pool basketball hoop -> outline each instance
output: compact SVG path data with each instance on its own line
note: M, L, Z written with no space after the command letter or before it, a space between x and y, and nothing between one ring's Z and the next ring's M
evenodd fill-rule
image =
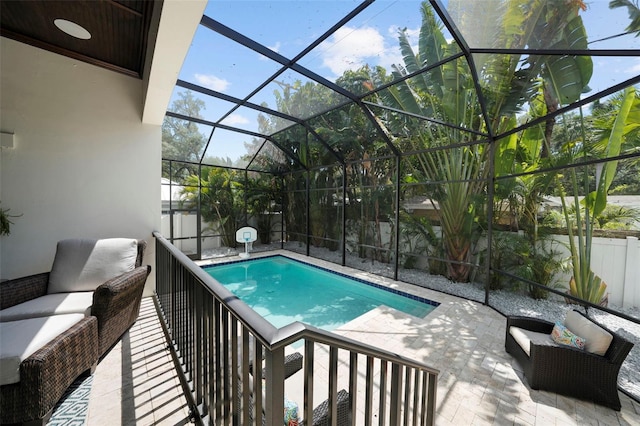
M243 227L238 229L236 233L236 241L240 243L245 243L245 252L239 253L239 257L243 258L247 258L250 256L249 252L249 248L252 243L257 240L257 230L251 227Z

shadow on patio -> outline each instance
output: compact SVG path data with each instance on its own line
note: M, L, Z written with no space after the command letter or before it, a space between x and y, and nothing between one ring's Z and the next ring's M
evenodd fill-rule
M504 350L505 318L491 308L456 297L425 290L442 305L422 320L385 307L375 309L335 331L352 339L365 341L432 365L441 371L438 384L436 425L515 424L528 425L551 424L575 424L637 425L640 414L640 405L621 393L622 409L619 413L604 407L547 392L533 391L528 387L517 364ZM87 424L91 426L108 424L137 425L183 425L189 423L189 410L151 298L144 298L140 318L118 345L114 347L100 363L94 377ZM315 353L316 362L328 362L328 352L319 346ZM300 372L288 379L287 386L294 387L304 379Z
M156 311L152 298L143 298L139 319L119 342L100 362L94 374L87 422L88 426L117 425L180 425L189 424L189 411Z

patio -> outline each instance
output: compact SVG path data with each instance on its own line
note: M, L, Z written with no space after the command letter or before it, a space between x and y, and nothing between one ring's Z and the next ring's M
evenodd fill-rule
M317 7L314 2L165 1L116 0L108 2L77 0L73 2L2 1L1 74L0 209L6 224L0 240L0 281L49 270L57 241L71 237L133 237L152 243L158 230L185 255L199 260L206 249L234 250L236 229L246 225L257 227L266 244L298 244L297 255L333 260L318 254L329 250L351 275L366 275L362 265L384 263L387 278L405 279L416 270L483 290L473 301L417 287L408 288L443 304L422 321L381 307L338 330L344 336L439 368L435 424L639 424L640 404L624 395L621 413L529 388L504 346L505 318L497 312L501 297L523 296L540 305L567 298L634 325L618 329L633 334L640 324L639 230L637 217L610 235L606 225L607 194L639 195L640 139L637 125L640 109L638 29L623 6L611 7L609 0L550 2L376 1L336 2L336 7ZM88 424L187 424L190 414L150 296L175 297L174 288L160 289L161 275L172 277L172 265L151 248L143 262L153 266L140 319L98 367L91 395ZM53 21L67 16L94 36L91 42L63 35ZM194 349L192 354L205 382L217 368ZM546 196L561 196L561 207L550 213L540 204ZM181 321L200 308L184 303L176 308ZM287 380L288 393L295 393L305 379L300 374ZM640 369L633 367L626 383L639 390ZM580 251L564 248L583 227L587 236L577 235ZM591 240L600 236L609 242L590 253ZM273 391L268 408L273 412L282 395ZM315 363L328 363L327 354L316 348ZM116 61L111 52L122 53L134 66ZM37 16L39 35L25 16ZM571 273L559 268L571 254ZM549 240L537 230L562 232ZM570 289L570 276L581 283Z
M516 424L521 425L637 425L640 414L640 404L621 393L622 410L618 412L587 402L529 389L517 364L504 350L505 318L493 309L475 302L413 286L395 282L402 290L440 302L440 306L423 320L383 307L373 310L340 328L337 333L393 351L424 362L440 370L437 393L436 425ZM189 424L187 405L179 384L151 298L144 298L139 321L99 365L94 378L87 425L118 424ZM324 263L333 268L379 282L386 280L352 269ZM291 393L302 382L302 372L287 379L286 388ZM287 251L288 256L306 258ZM316 363L321 360L316 351Z

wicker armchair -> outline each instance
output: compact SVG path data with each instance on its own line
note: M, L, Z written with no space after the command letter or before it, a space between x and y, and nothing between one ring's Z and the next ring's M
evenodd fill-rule
M508 353L512 354L523 368L526 379L532 389L546 390L573 397L592 401L619 411L621 407L617 386L617 378L621 366L633 344L605 327L587 318L611 334L613 339L606 353L602 356L579 349L567 346L537 344L531 341L529 356L510 333L510 326L550 335L555 324L544 320L525 317L512 316L507 318L505 348Z
M137 240L137 250L134 269L113 278L98 286L87 298L92 298L90 314L29 356L20 363L20 382L0 385L0 423L45 424L52 413L54 406L77 377L84 373L92 373L100 357L106 353L133 324L138 317L144 286L151 269L150 266L141 266L146 242ZM0 286L0 309L7 309L25 302L47 295L51 273L47 272L2 282Z
M104 355L107 350L117 342L120 337L137 319L145 283L151 269L149 265L141 266L146 244L145 240L139 240L137 247L137 256L134 270L114 278L102 284L94 291L91 315L98 319L98 326L99 356ZM5 309L18 304L46 295L50 272L46 272L3 282L0 286L0 309Z

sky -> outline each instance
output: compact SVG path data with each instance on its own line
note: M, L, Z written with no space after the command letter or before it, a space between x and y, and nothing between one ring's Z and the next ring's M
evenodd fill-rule
M398 0L378 0L338 30L319 46L301 59L299 63L332 82L347 69L356 69L365 64L383 66L389 70L391 64L403 63L398 46L398 30L405 27L412 45L416 44L421 21L420 1ZM319 0L275 1L252 1L242 0L226 1L210 0L204 14L290 59L294 57L361 3L352 0L332 1ZM237 98L245 98L261 83L280 69L280 65L203 27L199 27L181 71L179 78ZM593 49L640 49L640 38L629 35L599 42L594 41L623 32L629 21L626 9L609 10L609 0L586 1L587 10L581 13ZM592 94L640 74L640 57L593 57L594 73L590 83ZM234 159L245 153L243 141L248 141L252 137L216 130L212 142L216 156L229 156ZM222 123L253 131L257 131L257 111L246 108L229 115ZM206 120L218 121L234 104L208 98L203 115ZM276 85L269 85L249 99L256 104L264 103L276 110L273 92L280 88ZM289 84L297 80L307 81L305 77L289 70L277 78L280 83ZM480 0L483 6L492 10L497 6L498 0ZM478 38L470 38L469 42L472 46ZM210 128L202 127L203 132L209 134ZM461 29L465 35L464 24L460 23Z

